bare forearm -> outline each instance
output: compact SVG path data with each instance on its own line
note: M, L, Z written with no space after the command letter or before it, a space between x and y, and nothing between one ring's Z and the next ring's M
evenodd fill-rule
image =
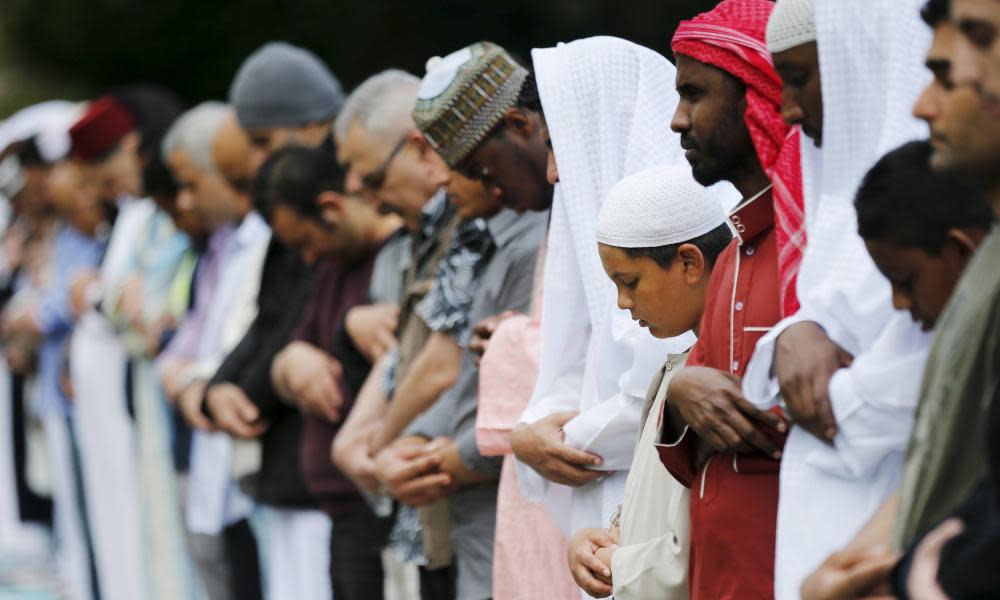
M289 360L288 346L278 353L275 357L271 364L271 382L277 395L286 401L291 402L294 395L290 387L287 376L287 372Z
M385 359L380 359L371 370L356 398L354 405L334 441L334 450L335 456L341 455L370 435L374 425L384 418L387 407L387 400L382 386L382 382L385 366ZM363 440L367 445L367 439Z
M887 546L891 541L899 500L899 494L898 490L887 497L880 508L847 545L844 550L864 549L879 546Z
M435 333L424 347L394 393L393 401L389 403L384 425L375 442L376 451L389 444L418 416L431 407L444 392L454 384L457 378L461 362L462 350L447 336Z

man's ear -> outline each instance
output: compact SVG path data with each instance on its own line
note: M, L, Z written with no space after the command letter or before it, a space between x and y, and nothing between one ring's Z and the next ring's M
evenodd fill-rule
M963 264L966 264L979 247L987 232L973 228L952 228L947 231L945 242L945 249L951 249L960 258Z
M406 136L409 144L416 148L421 158L427 158L428 153L437 153L420 131L416 129L412 129Z
M678 248L675 261L681 261L685 280L687 284L692 286L700 283L707 270L707 262L703 253L695 244L685 243Z
M330 190L321 192L317 197L316 200L317 207L321 209L333 209L339 212L343 209L344 203L346 199L345 196L337 192Z
M503 122L509 132L515 135L525 138L530 138L540 128L538 124L524 109L514 107L507 110L503 117Z
M425 175L428 182L432 182L436 187L447 186L450 180L450 169L441 157L422 134L418 130L414 130L407 135L409 141L417 150L425 168Z

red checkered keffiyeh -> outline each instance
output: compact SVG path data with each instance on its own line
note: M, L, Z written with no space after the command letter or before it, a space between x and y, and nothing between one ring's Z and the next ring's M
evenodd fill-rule
M747 106L745 120L762 166L772 179L782 315L792 315L798 308L795 284L806 241L800 150L800 130L786 125L780 114L782 83L774 68L765 40L766 25L775 3L768 0L724 0L713 10L681 23L672 41L673 51L726 71L745 85Z

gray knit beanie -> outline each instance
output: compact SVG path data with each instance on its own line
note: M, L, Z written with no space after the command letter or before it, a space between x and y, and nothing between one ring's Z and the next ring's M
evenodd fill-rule
M245 60L238 71L230 87L229 100L234 107L241 126L247 129L300 126L330 120L336 116L344 102L344 95L340 83L323 62L311 51L282 42L270 42L258 49Z

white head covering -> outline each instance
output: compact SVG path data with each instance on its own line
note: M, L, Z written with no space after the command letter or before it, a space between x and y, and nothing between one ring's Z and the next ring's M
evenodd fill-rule
M65 157L69 148L69 129L80 113L80 105L60 100L52 100L30 106L19 111L0 124L0 152L11 144L37 136L38 147L43 159L49 162L55 162Z
M60 100L52 100L26 107L0 123L0 152L15 143L34 138L36 146L42 159L49 163L57 162L65 158L68 153L70 144L69 129L78 118L82 110L82 105ZM26 182L26 176L19 160L15 155L9 155L0 165L0 197L10 200L22 190Z
M656 340L617 308L614 286L603 271L596 242L597 219L602 200L621 178L657 165L685 164L678 136L669 129L677 101L674 66L658 53L624 40L610 37L594 37L531 52L537 84L560 175L553 202L544 275L541 326L542 347L536 389L521 420L531 422L559 410L579 410L581 414L564 428L567 443L603 456L605 468L616 472L601 482L573 490L573 511L566 509L566 498L547 497L548 510L564 529L600 526L623 498L625 473L631 460L643 399L650 379L670 352L686 350L694 342L691 334L668 340ZM527 497L540 501L548 490L557 493L533 471L518 462L518 478Z
M823 147L818 152L812 144L803 144L803 177L808 245L799 273L798 294L803 306L818 297L849 298L851 305L837 304L828 333L844 332L837 342L852 353L869 346L872 337L880 331L890 307L890 287L873 264L861 238L856 234L857 218L852 201L863 177L879 158L907 141L928 138L927 125L911 115L913 104L931 77L923 63L931 32L918 16L923 0L818 0L815 13L823 102ZM831 272L842 273L837 277L829 277Z
M803 44L816 41L816 34L814 14L814 0L779 0L769 18L766 31L766 37L768 49L772 54L784 51Z
M644 248L664 246L686 242L710 232L726 222L723 208L717 194L695 182L690 167L685 164L655 167L627 177L614 186L600 210L597 231L597 242L621 248Z

